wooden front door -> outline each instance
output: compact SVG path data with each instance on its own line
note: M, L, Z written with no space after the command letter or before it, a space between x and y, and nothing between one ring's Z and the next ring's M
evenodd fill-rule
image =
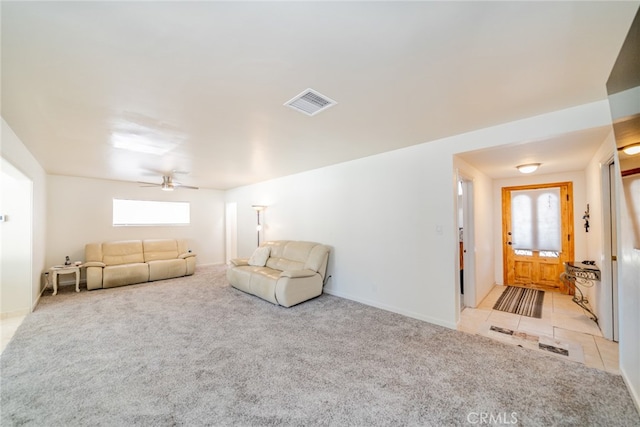
M568 293L572 292L560 281L560 275L564 270L564 262L573 261L574 256L572 186L571 182L511 187L502 188L503 248L504 285L514 285ZM528 233L534 236L529 239L521 236Z

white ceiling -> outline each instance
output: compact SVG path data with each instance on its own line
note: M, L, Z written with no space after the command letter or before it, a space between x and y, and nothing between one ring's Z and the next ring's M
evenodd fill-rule
M595 153L612 130L611 126L602 126L581 131L561 135L538 141L530 141L504 146L467 152L459 155L463 160L471 164L492 178L497 179L509 178L520 174L515 167L522 164L537 163L541 164L535 174L547 174L583 170L592 158Z
M2 116L49 173L131 181L148 180L150 171L186 170L192 173L180 178L185 184L225 189L312 169L606 98L605 83L640 2L104 2L2 2ZM309 87L337 101L337 105L310 118L282 104ZM549 147L593 152L596 146L572 135L545 143ZM132 151L132 140L143 141L142 149L160 149L164 154ZM468 160L491 170L489 158L481 154ZM546 149L545 165L567 155ZM500 161L507 164L510 160L503 149ZM597 138L605 131L597 129L588 134ZM515 146L515 154L527 149Z

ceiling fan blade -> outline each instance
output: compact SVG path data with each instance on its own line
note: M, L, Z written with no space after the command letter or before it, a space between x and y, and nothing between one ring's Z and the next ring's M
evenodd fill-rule
M188 189L192 189L196 190L200 187L190 186L184 185L178 182L174 181L170 175L162 175L163 181L162 183L155 183L138 181L141 187L161 187L163 190L166 189L168 190L181 188Z
M183 185L181 184L177 184L174 182L175 189L176 188L193 189L197 190L199 187Z

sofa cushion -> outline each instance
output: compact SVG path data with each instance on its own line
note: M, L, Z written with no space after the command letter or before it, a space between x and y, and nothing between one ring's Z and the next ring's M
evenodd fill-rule
M103 287L106 288L147 282L149 278L149 268L147 263L133 263L132 264L107 266L103 270Z
M108 242L102 244L102 261L108 266L136 263L143 263L144 261L142 242L139 240L134 240L130 241ZM99 260L90 260L94 262Z
M227 270L227 278L233 287L245 292L258 296L271 302L277 304L275 297L275 287L281 272L267 267L247 266L233 267Z
M187 240L183 239L178 239L176 240L177 244L177 248L178 254L181 254L188 253L190 249Z
M290 260L285 258L275 257L271 256L267 261L266 266L273 269L283 271L293 271L300 270L304 269L304 263Z
M329 249L325 246L314 242L296 241L276 241L264 243L271 248L271 253L266 265L271 268L283 271L295 271L305 269L310 269L317 271L323 265L322 261L325 259L324 255Z
M98 243L90 243L85 245L85 258L86 262L103 262L102 244Z
M256 267L250 278L250 292L255 295L275 304L278 304L275 294L275 288L281 271L274 270L267 267Z
M258 268L258 267L247 266L246 264L238 267L229 268L226 273L227 279L232 286L244 292L251 293L250 282L251 276L254 270Z
M162 260L148 261L149 269L149 281L162 280L172 278L181 277L186 275L186 261L183 259L169 259L167 260Z
M87 268L90 267L106 267L106 264L102 262L92 261L90 262L86 262L80 266Z
M291 241L286 244L284 248L282 257L294 261L299 262L304 264L307 260L310 254L314 247L318 245L317 243L298 241Z
M302 269L304 270L288 271L282 271L280 275L280 277L298 278L307 277L311 277L318 274L316 271L308 269Z
M271 249L271 257L278 258L283 258L304 264L313 248L318 245L317 243L300 241L274 241L272 242L265 242L263 246L269 246Z
M259 266L263 267L265 266L270 254L270 247L266 246L262 246L257 248L249 259L248 264L252 266Z
M319 244L313 247L305 263L305 269L309 269L318 272L324 277L328 256L330 249L324 245Z
M160 260L176 259L179 255L178 248L178 242L174 239L151 239L142 241L144 252L144 258L145 262Z

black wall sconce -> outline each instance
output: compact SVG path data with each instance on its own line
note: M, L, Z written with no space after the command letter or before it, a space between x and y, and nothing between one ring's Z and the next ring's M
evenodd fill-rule
M583 217L582 218L585 222L584 224L585 232L589 232L589 226L590 228L589 221L590 216L589 211L589 204L587 204L587 208Z

